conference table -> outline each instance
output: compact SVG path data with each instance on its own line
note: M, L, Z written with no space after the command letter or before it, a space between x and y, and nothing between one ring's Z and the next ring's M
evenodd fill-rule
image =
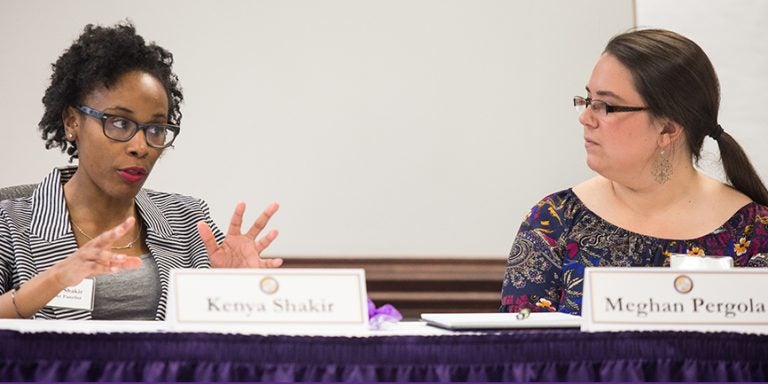
M477 381L768 381L768 335L729 333L669 332L582 332L577 329L539 329L454 332L433 327L421 322L399 322L381 330L306 328L302 330L251 326L239 331L212 328L195 332L173 330L164 322L138 322L1 320L0 325L0 381L267 381L276 382Z

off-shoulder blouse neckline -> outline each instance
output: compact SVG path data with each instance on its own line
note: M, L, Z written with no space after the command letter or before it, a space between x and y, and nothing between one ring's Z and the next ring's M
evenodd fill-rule
M661 238L632 231L612 223L592 211L579 197L573 190L572 188L568 188L567 191L575 200L577 204L583 208L588 214L593 216L608 226L625 232L631 235L637 236L657 241L670 242L676 241L683 242L700 240L711 236L715 236L725 230L731 220L738 215L745 215L749 209L758 204L753 201L751 201L740 208L723 223L712 231L702 236L689 239L671 239Z

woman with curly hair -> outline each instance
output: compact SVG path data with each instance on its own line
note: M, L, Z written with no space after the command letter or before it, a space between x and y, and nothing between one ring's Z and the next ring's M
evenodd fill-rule
M245 205L241 202L236 208L225 236L213 223L206 202L185 196L142 189L158 158L180 135L182 92L172 68L173 54L153 43L147 44L129 22L109 27L87 25L82 34L54 63L51 83L43 98L45 113L39 125L47 148L58 147L72 159L78 159L78 165L54 169L37 187L31 197L0 201L0 318L79 319L164 319L171 268L248 267L279 267L283 260L261 258L260 254L278 236L275 229L256 239L279 206L271 203L244 234L241 229Z

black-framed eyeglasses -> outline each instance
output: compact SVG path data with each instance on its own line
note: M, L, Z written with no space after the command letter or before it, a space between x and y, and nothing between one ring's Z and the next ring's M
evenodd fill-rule
M578 96L573 97L573 103L579 113L585 112L586 108L591 106L594 113L601 115L606 116L610 113L619 112L630 112L647 110L647 107L643 107L621 106L611 105L599 100L594 100L588 97L586 98Z
M132 139L140 128L144 133L146 143L151 147L162 149L171 146L173 142L180 132L180 127L176 125L162 124L141 124L127 118L121 116L105 113L83 105L79 105L74 107L83 114L100 119L102 123L104 135L110 139L121 142L126 142Z

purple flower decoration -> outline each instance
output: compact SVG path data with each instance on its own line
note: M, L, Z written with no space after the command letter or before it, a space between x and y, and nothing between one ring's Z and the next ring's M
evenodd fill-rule
M368 297L368 309L369 325L371 329L379 330L384 328L389 325L396 323L403 318L400 312L395 307L390 304L386 304L377 308L374 302Z

